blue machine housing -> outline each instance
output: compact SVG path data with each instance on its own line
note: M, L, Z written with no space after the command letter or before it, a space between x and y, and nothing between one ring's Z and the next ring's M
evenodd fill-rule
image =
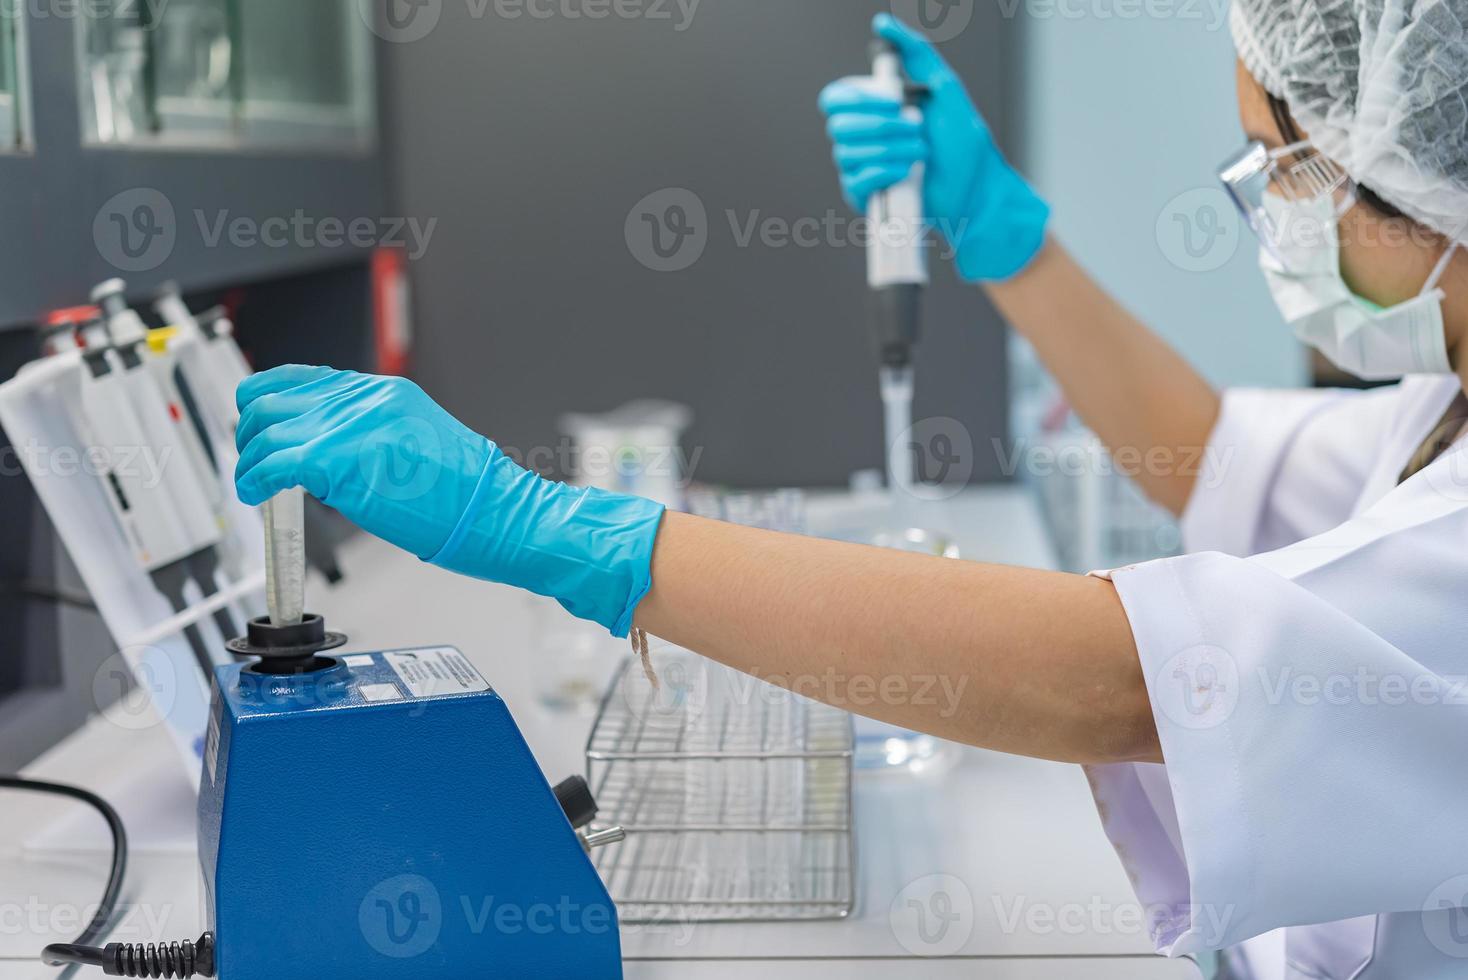
M620 941L615 907L504 703L455 649L427 649L346 656L329 669L295 676L266 676L237 665L217 669L199 801L199 849L220 980L290 980L294 978L519 977L621 978Z

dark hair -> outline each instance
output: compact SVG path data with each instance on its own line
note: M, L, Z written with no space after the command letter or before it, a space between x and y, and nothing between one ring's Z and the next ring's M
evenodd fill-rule
M1273 94L1268 94L1268 100L1273 118L1285 142L1292 143L1300 141L1302 137L1286 102ZM1403 212L1383 199L1368 187L1358 182L1356 186L1359 199L1387 218L1407 218Z

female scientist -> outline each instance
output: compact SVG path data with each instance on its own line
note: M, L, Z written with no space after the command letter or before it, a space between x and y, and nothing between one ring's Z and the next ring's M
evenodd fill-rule
M1174 463L1142 468L1147 493L1181 515L1191 554L1088 577L965 563L749 529L668 512L645 500L558 485L526 471L407 382L300 366L267 371L240 386L238 494L251 505L298 484L370 531L442 568L539 592L623 637L636 628L780 684L827 676L968 679L958 711L938 716L932 706L889 702L861 710L896 725L991 749L1087 764L1101 816L1133 879L1158 950L1173 955L1227 948L1226 968L1242 978L1427 978L1468 976L1468 602L1468 446L1457 440L1468 416L1468 256L1459 251L1468 215L1468 3L1427 0L1234 0L1240 111L1250 142L1220 173L1260 238L1263 274L1292 328L1342 368L1368 379L1406 379L1375 391L1228 392L1222 396L1094 283L1046 233L1048 208L1004 160L959 80L927 42L887 16L876 24L932 96L921 124L904 119L896 105L840 81L821 95L843 183L853 208L924 162L930 222L953 230L957 266L1038 350L1078 410L1111 447ZM407 480L383 448L392 445L419 464Z

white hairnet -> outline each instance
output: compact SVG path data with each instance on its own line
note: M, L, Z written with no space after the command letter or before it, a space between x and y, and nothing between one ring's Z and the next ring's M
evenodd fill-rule
M1292 115L1319 150L1358 181L1409 216L1456 241L1468 241L1468 9L1468 0L1234 0L1229 19L1237 50L1247 70L1271 93L1287 102Z

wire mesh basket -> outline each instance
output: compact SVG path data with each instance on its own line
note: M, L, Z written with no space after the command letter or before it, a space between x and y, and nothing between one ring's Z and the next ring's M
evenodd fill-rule
M855 847L852 799L853 728L851 716L679 650L667 649L652 654L660 684L655 689L633 657L622 663L603 701L587 747L588 779L600 807L598 823L622 826L628 836L621 844L594 852L596 863L624 922L789 920L842 918L851 912L855 901Z

